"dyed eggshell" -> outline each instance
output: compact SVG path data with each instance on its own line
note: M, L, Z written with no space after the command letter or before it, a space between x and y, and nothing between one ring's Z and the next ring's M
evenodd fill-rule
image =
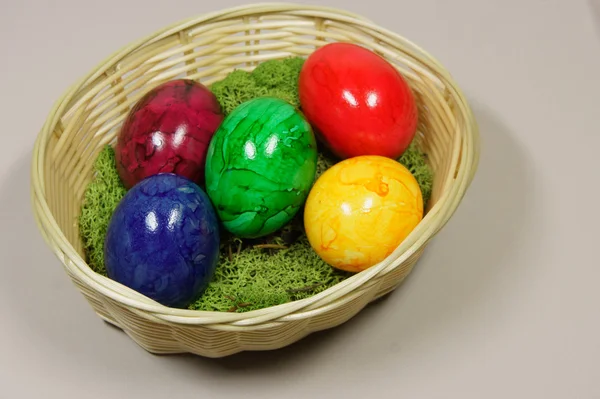
M387 157L375 156L360 156L341 161L323 173L315 183L307 199L304 214L304 224L308 240L315 251L324 261L336 268L352 272L362 271L382 261L394 251L423 218L423 201L419 185L408 169L398 162Z
M334 154L343 159L363 155L378 155L397 159L408 147L415 135L418 121L418 112L414 96L409 86L401 74L386 60L372 51L358 45L346 43L330 43L316 50L306 60L299 76L299 94L302 109L320 139Z
M208 152L206 166L206 189L225 228L238 237L255 238L273 233L289 222L303 205L315 178L317 161L316 141L310 125L296 108L283 100L267 97L259 97L241 104L229 114L213 137Z
M205 156L210 140L224 117L218 100L208 88L192 80L181 79L167 82L151 90L142 97L131 110L121 128L115 150L119 176L128 189L144 178L159 173L173 173L190 179L199 184L203 184Z
M110 220L105 241L105 263L108 277L166 306L180 308L184 307L200 296L212 278L217 264L220 242L218 220L208 197L200 187L186 178L171 174L157 174L144 179L127 192L117 207Z

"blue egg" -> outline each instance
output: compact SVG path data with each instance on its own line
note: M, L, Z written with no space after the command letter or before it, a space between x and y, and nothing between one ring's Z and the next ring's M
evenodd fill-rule
M198 185L183 177L169 173L149 176L138 183L129 190L118 205L110 220L104 247L106 268L108 277L166 306L183 309L201 295L213 277L218 260L220 240L218 220L214 209L207 195Z

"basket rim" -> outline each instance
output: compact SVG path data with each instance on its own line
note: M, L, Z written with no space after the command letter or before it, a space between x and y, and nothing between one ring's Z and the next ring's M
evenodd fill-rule
M388 273L423 247L448 221L459 205L477 170L479 159L479 134L478 127L463 93L449 73L436 59L423 49L401 36L363 17L338 8L284 2L280 3L258 3L228 8L196 16L176 22L126 45L108 57L67 89L52 107L34 145L31 168L31 180L32 204L38 204L40 211L34 205L34 217L45 241L68 270L92 289L135 312L159 322L167 323L241 326L247 326L276 321L282 322L297 318L299 313L318 313L323 306L338 301L370 281L376 276ZM457 105L468 123L468 134L463 137L455 135L453 146L454 156L450 170L456 170L455 178L447 180L441 195L419 224L389 256L377 265L351 276L338 284L310 297L270 307L240 313L168 308L108 278L94 272L66 238L54 217L45 198L44 171L45 150L54 126L79 89L115 66L123 57L140 48L175 33L220 17L230 18L256 12L265 13L283 13L292 12L296 15L305 14L314 17L321 16L359 25L379 32L404 43L417 50L427 61L428 66L435 69L457 101Z

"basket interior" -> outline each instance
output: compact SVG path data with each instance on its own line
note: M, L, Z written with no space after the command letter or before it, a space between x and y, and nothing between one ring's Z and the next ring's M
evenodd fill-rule
M350 23L344 18L324 18L315 13L291 11L286 12L222 16L160 33L138 46L121 51L94 73L81 85L58 115L52 126L52 134L46 142L44 164L44 182L47 204L58 225L75 250L85 259L77 224L77 220L86 185L92 177L92 167L97 154L106 143L113 144L121 124L129 110L142 95L153 87L171 79L184 78L194 79L208 85L236 69L252 70L261 61L296 56L307 56L318 47L333 41L347 41L360 44L382 55L404 74L415 93L420 113L420 118L416 142L427 154L434 173L434 185L428 209L437 202L448 179L453 177L454 152L457 124L462 124L453 99L440 78L422 62L420 53L408 44L365 27L358 23Z

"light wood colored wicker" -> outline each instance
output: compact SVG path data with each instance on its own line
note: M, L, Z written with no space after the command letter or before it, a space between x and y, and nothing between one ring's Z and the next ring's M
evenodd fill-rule
M60 260L71 279L100 317L124 330L134 341L151 353L191 353L209 357L220 357L247 350L270 350L288 345L315 331L334 327L348 320L372 301L394 290L410 272L427 244L453 215L474 176L478 162L479 141L477 125L465 98L447 71L429 54L412 43L362 17L331 8L282 3L264 3L229 9L197 17L169 26L118 51L73 85L54 105L37 139L33 155L31 183L34 214L43 237ZM377 52L394 64L410 82L419 103L420 121L417 142L427 153L435 174L434 188L427 214L415 230L385 261L311 298L248 313L204 312L167 308L109 279L94 273L86 264L76 222L85 187L92 177L92 163L104 144L113 143L119 127L129 109L146 91L167 80L186 77L208 84L222 78L235 68L252 69L261 61L294 55L307 56L316 48L332 41L347 41L360 44Z

